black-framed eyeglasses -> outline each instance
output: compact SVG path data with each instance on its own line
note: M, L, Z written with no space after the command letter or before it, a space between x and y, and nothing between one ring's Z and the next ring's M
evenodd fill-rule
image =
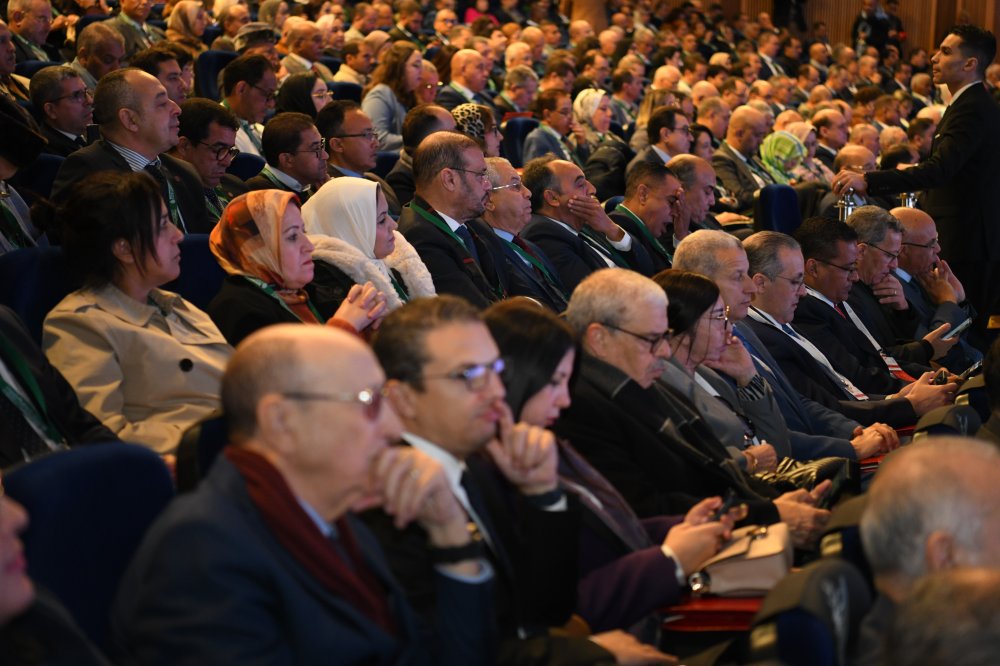
M892 260L898 260L900 254L890 252L872 243L864 243L866 246L874 248L878 250Z
M683 133L687 134L689 137L693 137L694 135L693 131L691 130L690 126L685 126L683 127L674 127L671 131Z
M424 375L421 379L446 379L456 381L462 381L470 392L477 392L484 389L493 375L499 376L505 370L505 362L499 358L491 362L471 365L459 370L441 374L431 375Z
M484 169L481 171L472 170L460 167L447 167L452 170L472 174L476 176L480 179L484 181L488 181L488 170Z
M314 143L307 148L293 151L295 153L313 153L318 158L323 159L323 154L326 147L326 138L321 138L318 144Z
M265 97L268 101L272 101L276 99L277 91L269 91L255 84L250 84L252 88L253 88L263 93Z
M780 275L774 276L790 283L794 289L799 290L805 283L804 277L795 278L795 279Z
M363 414L369 421L375 421L379 416L385 394L385 387L367 388L357 392L333 393L303 392L295 391L281 392L282 396L290 400L309 401L326 401L346 403L360 403L363 407Z
M725 306L722 313L717 314L713 314L709 316L709 321L723 321L723 329L727 329L734 323L729 319L730 310L729 306Z
M926 249L932 249L939 246L939 237L935 237L928 242L924 244L908 242L903 241L901 245L915 247Z
M493 192L509 189L514 189L519 191L522 186L522 180L519 178L515 178L513 182L503 185L491 186L490 191Z
M233 158L241 152L236 146L228 146L217 144L209 144L199 140L197 143L207 147L214 151L216 160L221 161L228 157Z
M844 266L840 265L830 262L818 259L815 260L818 262L836 268L848 274L857 273L858 268L856 263L848 266Z
M649 344L649 353L654 354L668 342L668 338L674 334L673 329L668 328L663 334L656 336L645 336L608 323L602 323L603 326L612 330L626 334L636 339L640 340Z
M77 103L84 103L87 101L92 101L94 97L93 92L87 88L83 88L72 93L54 98L51 102L57 102L66 99L70 99Z
M363 138L368 141L372 141L376 139L377 135L373 129L370 129L363 132L358 133L335 135L330 138Z

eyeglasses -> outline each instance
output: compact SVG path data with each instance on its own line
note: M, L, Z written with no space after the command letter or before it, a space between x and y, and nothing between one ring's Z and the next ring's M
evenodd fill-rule
M606 323L602 323L604 327L629 335L650 345L649 354L655 354L663 345L667 343L668 338L674 334L673 329L668 328L663 334L656 336L646 336Z
M304 149L293 151L295 153L313 153L318 158L323 159L326 146L326 139L321 138L317 145L315 143Z
M678 132L686 134L690 137L694 136L693 132L690 128L690 126L686 126L682 127L677 127L670 131Z
M216 160L221 162L223 160L227 157L233 158L241 152L236 146L228 146L217 144L209 144L199 140L197 143L207 147L214 151Z
M935 237L925 244L914 243L910 242L903 242L902 245L906 246L917 247L927 249L932 249L939 246L939 238Z
M815 260L818 262L830 266L837 268L842 271L848 274L857 273L858 268L856 263L848 266L843 266L826 261L818 259Z
M377 136L374 130L370 129L364 132L348 134L336 135L330 138L357 138L359 137L369 141L376 140Z
M513 182L503 185L495 186L490 188L491 192L499 191L507 189L514 189L519 190L522 186L522 181L520 178L516 178Z
M329 90L321 91L312 93L312 97L323 99L332 99L333 95L333 92Z
M453 170L472 174L476 176L481 180L488 181L488 171L485 169L481 171L477 171L463 168L459 167L447 167Z
M66 99L70 99L77 103L83 103L93 100L93 92L87 88L82 89L72 93L54 98L51 102L57 102Z
M477 392L484 389L493 375L499 376L505 370L505 362L499 358L492 362L472 365L460 370L437 375L424 375L422 379L446 379L458 381L462 381L470 392Z
M254 84L250 84L252 88L253 88L263 93L265 97L268 101L272 101L276 99L276 91L270 91L260 87L260 86Z
M711 315L709 317L710 322L713 321L722 321L724 329L728 328L733 324L729 318L730 308L726 305L722 313Z
M774 276L781 279L785 280L791 284L796 290L800 289L805 283L804 278L798 278L794 279L779 275Z
M356 393L334 393L296 392L292 391L280 393L284 397L291 400L308 401L327 401L349 403L360 403L363 407L363 414L369 421L375 421L379 416L386 391L384 387L364 389Z
M898 260L900 254L890 252L874 244L868 243L862 243L865 245L877 249L892 260Z

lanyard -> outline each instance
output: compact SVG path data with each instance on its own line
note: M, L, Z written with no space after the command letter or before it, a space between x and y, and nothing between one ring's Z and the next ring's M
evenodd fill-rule
M482 273L482 268L477 263L460 237L442 220L432 214L414 201L411 201L409 205L416 213L454 240L460 247L465 256L462 262L475 266ZM506 295L499 280L498 275L496 285L490 285L498 300L502 300ZM485 274L483 276L485 280Z
M0 335L0 344L9 362L13 367L13 373L21 382L26 390L34 400L34 404L28 400L12 386L0 378L0 390L15 404L28 420L52 442L65 444L65 440L48 415L46 402L39 386L32 373L25 363L21 355L4 337Z
M171 218L174 222L184 233L188 232L184 223L183 217L177 203L174 189L169 178L164 173L164 179L166 184L168 197L168 209Z
M646 225L642 222L640 218L621 203L615 208L615 212L620 212L624 214L634 221L635 221L644 237L648 240L655 249L671 263L673 259L670 254L655 236L651 232Z
M544 264L516 244L501 238L505 242L512 247L515 252L525 260L542 272L549 281L554 283L553 277Z
M253 276L242 274L243 277L258 287L281 304L287 311L301 321L301 319L277 293L275 289L262 280ZM319 323L325 324L326 320L321 316L307 297L306 304Z
M391 284L399 297L401 301L405 303L409 301L409 293L405 288L394 276L392 269L389 269L388 271Z
M845 300L842 305L848 317L867 339L880 355L886 367L892 375L905 381L913 381L913 378L904 372L894 357L884 350L880 346L868 329L848 303Z
M215 196L215 200L206 194L205 198L206 206L215 220L220 219L224 208L228 205L229 201L221 187L217 186L211 190Z

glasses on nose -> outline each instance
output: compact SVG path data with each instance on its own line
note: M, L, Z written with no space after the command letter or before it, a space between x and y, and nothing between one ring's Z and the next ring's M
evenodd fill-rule
M878 250L889 258L891 262L893 260L898 260L900 254L896 253L893 253L878 246L874 244L865 243L866 246L874 248Z
M730 328L733 323L729 317L730 310L729 306L725 306L723 312L716 314L710 315L709 319L711 324L712 321L719 321L723 322L723 326L724 330Z
M856 263L846 266L844 266L818 259L815 260L818 262L836 268L848 274L848 275L857 273L858 268Z
M209 144L198 140L199 145L205 146L212 150L217 161L222 161L227 157L233 158L241 152L236 146L228 146L220 144Z
M368 129L368 130L358 133L336 135L332 138L363 138L368 141L372 141L377 138L376 134L373 129Z
M490 188L490 192L494 192L508 189L512 189L519 190L522 186L522 182L520 178L515 178L512 182L505 185L495 186Z
M276 91L272 90L268 90L257 85L251 83L251 87L263 93L265 97L268 101L272 101L276 99Z
M93 100L93 92L87 88L83 88L72 93L54 98L52 101L55 102L65 99L70 99L77 103L84 103Z
M481 180L488 182L488 172L485 168L481 171L473 170L459 167L448 167L453 170L471 174L477 176Z
M786 281L790 283L792 287L796 290L800 289L805 283L805 279L801 277L797 278L790 278L780 275L776 275L775 277Z
M424 375L423 380L438 379L444 379L463 382L467 390L471 392L477 392L483 390L488 384L492 376L500 376L505 368L505 362L499 358L489 363L475 364L452 372L434 375Z
M939 246L939 238L935 237L928 242L923 244L917 243L907 242L903 241L902 245L906 246L922 248L927 249L933 249Z
M329 90L324 90L312 93L312 97L320 99L333 99L333 92Z
M385 394L385 386L374 388L367 388L355 393L327 393L290 391L280 394L289 400L307 401L326 401L348 403L360 403L363 408L363 414L369 421L375 421L380 414Z
M689 137L693 137L694 135L692 131L689 126L684 126L682 127L675 127L672 131L688 135Z
M311 144L308 148L294 151L296 153L313 153L318 158L323 159L326 146L326 140L321 138L318 143Z
M668 328L665 332L659 335L651 336L642 335L608 323L602 323L603 326L615 331L626 334L649 345L649 354L656 354L667 342L669 337L674 334L673 329Z

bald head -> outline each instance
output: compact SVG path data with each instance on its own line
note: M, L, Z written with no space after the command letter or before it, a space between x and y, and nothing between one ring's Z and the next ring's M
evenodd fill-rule
M925 212L915 208L899 207L891 210L890 214L898 220L903 229L902 244L898 260L900 268L912 275L917 276L925 274L933 269L939 258L939 247L937 243L938 234L934 220Z
M680 70L676 67L672 65L663 65L656 70L652 84L652 89L663 90L672 90L676 87L682 76Z
M487 65L485 60L479 52L473 49L461 49L452 56L451 65L452 80L478 94L485 87L488 75Z
M734 110L730 119L726 137L726 142L745 156L749 157L755 154L767 131L768 119L763 113L754 108L747 106L740 106Z
M873 171L875 168L875 157L874 153L863 145L853 144L848 144L839 151L834 161L834 172L838 172L843 169L850 169L860 171Z
M699 107L702 101L709 98L719 96L719 91L713 84L707 81L700 81L691 86L691 99L695 107Z

